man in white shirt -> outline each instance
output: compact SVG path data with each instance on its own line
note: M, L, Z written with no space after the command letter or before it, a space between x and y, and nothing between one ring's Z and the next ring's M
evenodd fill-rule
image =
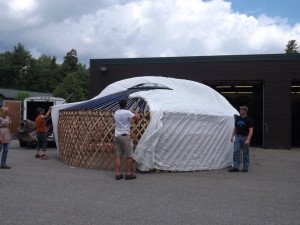
M115 164L116 176L116 180L119 180L123 178L123 174L120 173L121 159L124 154L126 158L126 172L125 179L128 180L132 179L136 179L136 175L132 174L131 173L131 168L133 160L132 158L133 150L133 145L132 140L130 136L130 130L131 122L130 124L131 119L133 119L137 121L140 120L140 117L136 112L127 110L125 109L127 105L127 100L123 99L119 101L119 103L120 109L116 111L114 116L115 124L115 139L116 155L117 153Z

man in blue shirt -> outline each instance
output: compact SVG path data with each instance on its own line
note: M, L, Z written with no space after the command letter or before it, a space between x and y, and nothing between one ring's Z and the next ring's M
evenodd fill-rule
M250 143L253 133L253 122L251 118L247 116L248 111L248 107L246 106L241 106L240 109L240 116L237 116L235 120L235 126L232 133L231 138L231 142L235 141L234 142L233 164L233 167L228 170L230 172L239 172L240 164L240 151L242 148L243 154L243 168L242 172L248 172L248 171L250 164L250 158L249 153Z

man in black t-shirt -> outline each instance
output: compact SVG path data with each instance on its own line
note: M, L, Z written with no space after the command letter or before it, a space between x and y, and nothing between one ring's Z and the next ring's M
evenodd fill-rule
M248 172L248 171L250 164L250 160L249 153L250 143L253 133L253 122L251 118L247 116L248 111L248 107L246 106L241 106L240 109L240 116L235 117L235 126L231 136L231 141L232 143L234 139L233 167L228 170L230 172L239 172L240 164L240 151L242 148L243 154L243 168L242 172Z

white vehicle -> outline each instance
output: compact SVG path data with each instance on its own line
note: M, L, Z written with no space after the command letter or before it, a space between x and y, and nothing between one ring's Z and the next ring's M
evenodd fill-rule
M32 97L26 98L24 99L23 110L23 120L18 128L20 135L19 139L20 145L21 147L32 146L30 147L35 147L37 142L36 134L35 119L38 115L36 111L38 107L45 109L45 113L47 112L50 106L60 105L61 104L65 103L66 100L62 98L43 96L41 97ZM55 144L55 140L54 140L52 124L51 118L50 118L46 120L47 122L46 127L47 139L49 144Z

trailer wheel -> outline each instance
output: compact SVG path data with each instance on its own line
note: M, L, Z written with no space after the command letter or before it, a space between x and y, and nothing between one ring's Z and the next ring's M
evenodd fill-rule
M19 141L20 147L27 147L27 146L26 142Z

